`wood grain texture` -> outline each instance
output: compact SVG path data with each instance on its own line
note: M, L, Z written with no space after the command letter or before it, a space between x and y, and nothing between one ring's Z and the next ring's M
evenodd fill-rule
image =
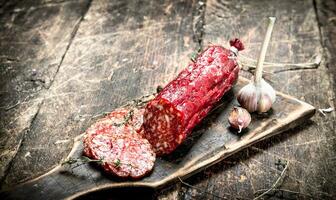
M321 43L318 23L313 1L220 1L208 0L206 5L205 20L205 30L203 44L211 43L222 43L234 34L242 38L246 45L246 50L241 54L256 59L267 25L265 24L267 16L276 16L277 20L266 61L271 61L285 63L307 62L311 60L313 55L323 53L324 59L318 69L306 70L292 70L265 76L277 90L290 94L313 105L318 108L326 108L335 105L335 86L331 77L335 76L334 72L327 68L325 61L331 58L322 52L324 48ZM250 199L258 195L257 190L270 188L283 168L276 164L280 161L289 161L290 165L284 181L277 187L291 191L273 191L264 197L279 199L303 199L311 198L332 199L336 194L334 189L336 182L335 175L335 111L325 117L319 114L314 116L312 121L308 121L297 128L253 146L235 155L187 180L191 184L206 191L227 199L237 198ZM178 192L177 197L183 199L211 199L216 197L189 187L181 185L176 188L166 190L165 194L158 196L163 199L175 199ZM317 9L329 17L319 20L326 26L321 28L326 31L324 40L329 42L329 50L333 48L334 42L331 38L333 19L335 7L333 1L318 1ZM249 77L249 73L242 73L242 75ZM329 69L333 66L331 61Z
M88 5L88 1L84 0L76 2L50 3L42 1L33 1L29 2L15 1L1 1L0 14L0 112L1 119L0 122L0 180L4 180L7 175L7 171L11 171L12 161L16 156L20 157L19 148L24 145L26 136L31 135L32 122L35 118L44 99L45 94L52 84L60 66L69 45L83 14L86 10ZM24 151L23 158L28 160L31 155Z
M111 110L131 99L153 92L159 84L166 84L189 60L188 56L199 43L193 41L193 15L188 14L193 12L194 5L193 1L183 2L159 2L148 1L144 2L130 1L94 1L85 16L54 78L53 82L43 94L43 100L34 116L25 139L13 161L2 185L6 187L39 175L58 164L69 152L72 146L72 138L83 132L96 118L95 116ZM142 9L138 9L140 5L145 5ZM30 20L23 17L21 20Z
M241 79L231 92L225 95L217 109L212 112L193 132L191 136L176 150L171 155L161 158L157 158L153 172L149 176L137 181L130 181L120 180L108 176L95 167L88 165L84 165L74 168L63 166L58 166L47 174L30 181L1 194L4 199L24 199L29 195L29 199L38 199L43 195L45 199L60 199L67 198L72 199L88 193L110 188L123 187L138 187L161 188L170 183L178 181L178 177L185 178L214 164L244 148L252 144L296 126L312 116L315 112L314 108L308 104L302 102L284 94L278 93L276 103L271 112L262 118L258 115L253 115L253 122L250 124L249 129L239 134L235 131L229 129L229 125L227 120L229 112L237 103L234 97L241 87L249 82L245 79ZM76 138L74 146L68 158L72 157L77 158L81 156L83 151L82 136Z
M319 25L321 33L321 42L323 46L324 50L325 58L326 58L325 65L327 69L328 74L328 78L333 86L334 90L336 87L336 57L334 52L336 51L336 2L331 0L323 1L317 0L315 3L315 8L317 12L317 18ZM335 100L335 94L333 94L333 101L330 101L330 104L334 103L334 108L336 107Z
M273 39L266 61L289 62L306 62L312 60L312 56L323 52L323 63L318 69L285 71L266 77L278 91L290 94L319 108L335 107L335 58L333 54L335 47L335 4L332 0L320 1L274 1L253 1L241 0L232 2L224 0L192 1L93 1L87 14L88 1L43 0L39 1L10 1L0 0L0 115L0 145L1 176L7 174L2 184L3 188L38 176L54 167L67 155L72 146L72 138L79 134L103 112L110 111L129 100L155 91L156 86L165 84L183 68L189 60L188 55L197 49L200 44L206 46L209 42L227 45L227 40L234 36L240 36L248 48L241 54L256 59L266 26L264 19L272 14L278 18ZM311 198L332 199L335 195L336 153L335 122L335 111L324 116L318 114L295 129L252 146L197 174L186 181L202 189L224 198L254 198L256 190L270 188L282 170L277 161L291 161L285 178L279 187L293 192L273 191L267 196L275 199L284 198ZM137 193L132 190L113 190L104 193L106 198L115 197L116 193L122 194L121 199L127 194L144 195L161 199L217 199L211 195L176 183L170 188L154 191L141 188ZM84 198L95 198L100 195L96 194ZM241 73L244 77L249 77L250 73ZM85 15L84 20L78 22Z

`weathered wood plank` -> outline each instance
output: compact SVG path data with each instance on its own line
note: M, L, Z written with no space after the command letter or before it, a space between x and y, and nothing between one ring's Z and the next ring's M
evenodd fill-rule
M9 150L1 154L1 163L15 155L24 132L27 128L32 127L20 153L15 161L5 184L8 185L37 176L58 162L68 151L71 145L70 139L81 132L93 121L92 116L110 110L135 97L154 91L157 84L165 84L186 64L188 53L197 47L198 40L202 36L201 27L194 31L194 23L201 22L190 14L196 12L197 2L117 2L97 1L79 30L80 36L64 61L64 68L60 68L61 75L57 76L50 91L35 95L44 90L43 85L49 87L48 80L52 80L56 73L53 65L41 69L47 81L33 80L32 86L21 83L26 77L30 78L31 70L37 68L28 66L47 66L42 63L53 62L43 60L49 50L57 57L55 63L59 63L61 50L55 52L49 49L65 49L71 31L69 27L73 27L76 20L66 22L57 33L60 37L51 41L52 45L47 47L37 41L38 52L33 51L20 41L14 43L6 42L7 47L3 47L1 42L12 38L0 39L1 57L0 68L6 70L5 75L14 65L18 70L16 75L9 75L9 79L0 79L1 100L8 97L13 98L1 104L1 126L9 126L18 139L7 142L8 128L1 130L1 144L5 141ZM237 197L251 198L256 190L270 187L280 172L275 163L278 159L289 160L291 165L281 188L294 190L294 194L277 192L271 194L279 197L294 198L313 196L323 198L329 198L334 195L335 153L335 112L324 117L316 115L313 120L287 133L256 145L188 180L193 184L217 195L229 198ZM241 37L247 42L247 49L243 54L250 57L257 56L264 29L263 19L269 15L277 15L278 32L274 35L277 39L270 48L268 60L282 62L306 62L313 55L320 52L321 46L313 3L309 1L249 1L223 2L207 1L207 8L204 46L209 42L226 44L227 39L235 35ZM334 48L333 32L334 16L333 2L317 1L317 8L321 17L319 21L322 26L322 38L328 49L328 63L315 70L285 72L269 77L274 83L275 88L309 102L317 107L324 108L335 104L335 76L332 52ZM13 15L19 25L26 24L18 16L26 11L30 4L25 2L17 6L14 1L3 1L5 5L0 3L0 25L2 34L4 29L9 30L7 35L22 31L18 26L7 27ZM177 185L173 191L159 197L175 199L177 197L188 199L195 198L212 198L212 196ZM64 3L41 2L36 5L27 15L38 15L38 9L55 10L50 8ZM41 108L41 113L31 127L31 121L36 114L42 102L39 96L47 97ZM8 111L3 110L16 104L18 100L27 100L32 103L21 104ZM35 41L24 29L21 38ZM18 56L24 63L15 65L15 61L10 55ZM18 117L19 123L13 124L7 123ZM18 84L19 90L14 93L11 88ZM64 45L56 46L58 40L65 41ZM10 48L24 50L22 55ZM3 84L10 85L3 93ZM33 58L41 54L40 61ZM30 23L21 27L31 27ZM34 32L37 38L43 37ZM8 9L16 11L7 13ZM113 98L108 105L109 97ZM49 162L45 156L51 157ZM135 89L129 86L136 85Z
M199 44L193 40L193 10L195 6L193 1L184 2L144 1L93 1L61 65L53 83L45 95L40 109L33 122L21 148L13 162L12 168L7 176L4 184L8 186L41 174L59 163L69 152L72 145L72 138L80 134L95 120L95 116L111 110L129 100L155 91L157 85L167 83L189 60L188 55Z
M16 155L24 139L25 135L29 135L31 124L37 114L44 97L43 96L53 81L66 50L71 40L72 34L86 9L89 1L84 0L76 2L66 2L55 4L49 4L42 1L33 1L29 2L15 1L2 1L0 9L0 117L0 159L1 163L0 168L0 181L4 178L6 172L12 160ZM27 159L29 159L30 154L25 154Z
M335 113L326 116L316 115L311 122L305 123L301 126L280 136L275 137L256 145L205 171L187 181L199 188L225 198L254 198L257 190L270 188L283 168L276 167L278 160L289 161L290 165L285 179L280 188L290 190L294 192L271 192L271 195L287 198L308 198L312 196L318 198L330 198L336 195L333 188L336 183L334 162L335 152ZM313 55L322 53L322 47L320 41L319 32L313 1L217 1L209 0L206 5L205 22L205 30L203 44L210 42L223 44L231 37L236 36L242 38L247 48L242 54L249 57L256 58L265 32L265 19L269 16L276 16L277 20L271 44L267 56L266 61L295 63L299 62L308 62ZM334 105L335 90L329 77L326 65L322 64L317 70L310 70L287 71L267 77L275 88L283 92L288 93L310 103L318 108L324 108ZM198 198L214 198L210 195L187 187L177 190L182 199ZM162 198L169 197L169 192L176 193L176 189L166 193ZM328 10L334 10L328 3ZM241 75L248 76L245 72Z
M315 5L317 10L317 17L321 32L322 42L326 59L325 65L328 70L329 79L333 85L334 92L336 87L336 57L334 52L336 52L336 1L327 0L325 1L317 0ZM335 94L329 103L334 104L334 108L336 107Z

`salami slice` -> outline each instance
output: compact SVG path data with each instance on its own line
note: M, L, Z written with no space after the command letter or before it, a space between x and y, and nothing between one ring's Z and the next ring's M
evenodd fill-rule
M155 162L155 154L153 151L149 142L136 132L140 128L142 123L143 109L129 109L121 108L112 112L104 118L100 120L87 129L84 139L84 154L93 159L102 159L102 166L105 171L124 178L139 178L144 176L152 170Z
M161 155L168 154L177 148L192 130L207 114L221 98L234 84L237 80L239 69L236 59L239 50L244 48L241 42L237 39L230 41L231 46L230 50L216 45L208 47L204 52L199 55L195 62L193 62L185 69L172 81L152 100L146 106L144 114L144 121L142 134L152 145L157 155Z

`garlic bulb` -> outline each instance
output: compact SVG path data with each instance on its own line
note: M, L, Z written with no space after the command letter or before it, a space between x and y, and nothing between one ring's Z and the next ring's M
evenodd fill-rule
M261 50L259 58L257 64L254 79L251 83L243 87L238 93L237 99L241 106L246 109L250 112L256 112L254 111L263 112L267 112L271 108L273 103L275 102L276 96L275 90L273 89L271 85L266 82L262 77L262 71L268 44L270 40L275 20L275 17L269 17L269 23L264 41Z
M236 129L238 129L238 133L239 133L250 124L251 120L251 116L247 110L243 108L239 107L234 107L230 114L228 119L231 126L232 127Z
M248 110L249 112L253 112L257 111L263 113L261 112L266 112L271 108L273 103L275 102L276 96L275 90L273 89L271 85L267 83L264 79L261 79L259 85L256 85L254 81L245 86L238 92L237 99L240 105L244 108Z

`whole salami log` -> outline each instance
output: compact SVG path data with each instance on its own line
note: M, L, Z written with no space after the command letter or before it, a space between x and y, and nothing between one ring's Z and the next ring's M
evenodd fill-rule
M92 159L102 160L102 167L107 172L123 178L140 178L152 171L155 160L155 155L149 142L140 136L136 131L141 127L143 114L143 109L139 109L133 108L134 109L119 108L114 111L88 128L85 135L83 143L84 143L84 154Z
M162 155L167 154L176 149L178 145L182 143L187 136L192 130L207 114L221 98L233 85L237 80L239 69L236 59L238 52L244 49L243 45L239 39L230 40L230 49L215 45L209 47L199 55L195 61L191 63L172 81L151 101L145 107L143 128L142 133L144 137L148 139L157 155Z

